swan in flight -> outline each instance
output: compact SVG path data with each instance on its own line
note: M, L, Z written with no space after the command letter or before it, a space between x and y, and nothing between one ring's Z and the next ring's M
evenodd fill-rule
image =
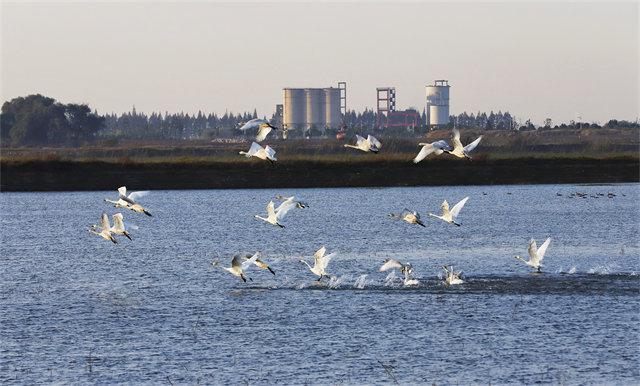
M425 227L424 223L421 221L420 216L416 211L409 211L411 210L405 208L401 214L395 214L393 213L389 214L389 217L396 220L400 220L405 221L411 224L416 224Z
M459 202L449 211L449 205L446 200L441 204L442 215L440 216L430 213L428 214L433 217L438 218L446 222L454 224L458 226L462 225L455 221L461 210L469 198L470 197L466 197Z
M256 252L251 258L244 260L238 255L234 256L232 260L230 268L226 267L219 267L229 272L235 276L241 278L245 282L247 282L247 278L244 272L257 260L259 256L259 252ZM211 263L215 267L219 265L219 261L215 261ZM249 280L253 280L250 277Z
M449 151L453 150L447 142L443 140L439 140L431 143L419 143L418 145L422 147L418 154L413 160L414 163L418 163L425 159L429 155L433 153L439 155L445 152L445 151Z
M112 216L114 225L110 229L111 232L115 234L124 236L128 238L129 240L133 240L132 239L130 235L126 230L125 227L123 220L123 216L121 213L117 213Z
M386 259L383 264L379 269L379 272L384 272L389 270L398 269L404 276L404 286L411 286L421 284L417 279L412 279L411 275L413 271L410 263L403 264L398 261L394 259Z
M286 227L278 222L291 210L291 209L297 205L296 203L292 201L287 200L279 205L277 209L274 209L275 205L273 201L270 201L267 206L267 218L256 215L254 217L281 228Z
M285 202L290 201L294 203L295 203L297 208L307 208L309 207L308 203L297 200L295 196L287 197L285 197L281 195L277 195L274 197L278 200Z
M464 282L461 278L462 272L460 271L455 271L453 267L453 266L444 266L442 267L445 272L446 276L445 277L445 283L448 285L454 285L463 284Z
M121 186L123 187L118 188L118 192L119 196L117 201L110 200L108 199L104 199L105 202L112 203L117 208L126 208L138 213L143 213L148 216L152 216L150 212L135 201L142 197L143 197L149 193L148 191L144 191L132 192L127 197L127 190L125 186Z
M275 156L276 153L274 149L267 145L263 148L262 146L255 142L253 142L248 152L240 151L239 154L243 155L248 158L255 157L263 160L267 160L272 163L276 162L277 158Z
M354 148L365 152L369 152L378 153L382 145L375 137L369 135L366 139L356 134L356 145L345 144L344 147Z
M469 144L463 147L463 146L460 140L460 133L458 129L453 129L453 136L452 140L453 146L453 150L443 150L448 153L453 155L459 158L467 158L471 160L469 153L475 149L482 139L482 135L475 140Z
M278 128L272 125L265 119L260 119L256 118L248 121L237 130L245 131L251 129L258 129L256 137L256 142L260 142L264 140L269 133L273 130L278 130Z
M253 263L253 264L257 266L259 268L264 270L268 270L270 272L274 275L275 275L275 271L267 264L265 262L258 258L257 257ZM249 254L247 254L243 256L244 261L245 260L250 260L253 256ZM255 254L259 254L259 251L258 253Z
M102 213L101 219L101 223L100 227L93 225L89 231L89 232L100 236L106 240L112 241L114 244L118 244L115 238L111 233L111 227L109 221L108 215L106 213Z
M536 269L536 273L541 273L541 263L543 259L547 249L551 241L550 237L545 240L545 242L538 248L535 240L533 239L529 242L528 251L530 257L529 261L524 260L521 256L515 256L515 258L522 261L527 265L531 267Z
M326 249L324 246L314 253L314 263L313 267L303 259L299 260L307 265L311 272L318 276L319 276L318 281L319 281L325 276L329 276L326 272L326 268L331 260L336 254L336 253L325 255Z

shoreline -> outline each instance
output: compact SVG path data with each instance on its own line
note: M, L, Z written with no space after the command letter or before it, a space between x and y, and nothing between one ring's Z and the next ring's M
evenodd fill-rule
M273 165L259 160L245 160L234 162L215 161L183 162L129 162L39 160L25 161L3 160L0 164L0 192L55 191L84 191L111 190L124 185L140 190L295 188L379 187L424 186L546 184L579 183L579 184L640 182L640 159L635 157L595 158L568 157L564 158L531 158L464 160L442 159L428 160L416 165L408 161L364 159L357 162L326 161L319 160L282 161Z

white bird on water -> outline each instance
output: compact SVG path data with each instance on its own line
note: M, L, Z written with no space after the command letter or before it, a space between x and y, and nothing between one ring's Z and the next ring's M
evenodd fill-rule
M311 272L318 276L319 276L318 281L319 281L325 276L329 276L326 272L326 268L331 260L336 254L335 252L327 255L325 255L326 249L324 246L314 253L314 263L313 267L303 259L299 260L307 265Z
M289 201L295 203L297 208L307 208L309 207L308 203L302 201L296 200L298 199L294 196L289 197L285 197L281 195L277 195L274 197L278 200L283 201L283 203Z
M344 147L347 147L357 149L366 152L378 153L382 145L374 136L368 135L366 139L356 134L356 145L345 144Z
M267 206L267 218L256 215L254 217L281 228L286 227L279 222L289 211L297 205L296 203L292 201L287 200L279 205L277 209L274 209L275 205L273 201L270 201Z
M545 242L538 248L535 239L534 241L533 237L529 243L528 250L530 257L529 261L524 260L521 256L515 256L515 258L522 261L527 265L535 269L536 269L535 273L541 273L541 263L543 259L547 249L551 241L550 237L545 240Z
M442 267L445 272L446 276L445 277L445 283L449 285L454 285L463 284L464 282L461 278L462 272L460 271L455 271L453 267L453 266L444 266Z
M458 129L453 129L453 136L452 140L453 146L453 150L448 150L442 149L446 152L455 156L459 158L467 158L471 160L469 153L475 149L482 139L482 135L475 140L469 144L463 147L463 146L460 140L460 133Z
M111 233L111 227L109 221L108 215L106 213L102 213L101 220L101 225L98 227L94 225L89 230L89 232L97 235L116 244L118 243L115 238Z
M241 278L245 282L247 282L247 278L244 272L257 260L259 256L259 252L256 252L251 258L244 260L238 255L234 256L231 263L231 267L219 267L224 270L229 272L235 276ZM219 266L219 261L215 261L211 263L215 267ZM253 280L250 277L249 280Z
M263 148L262 146L255 142L253 142L248 152L240 151L239 154L244 156L248 158L255 157L264 160L266 160L272 163L276 162L278 160L275 156L276 153L274 149L267 145Z
M411 224L416 224L425 227L424 223L421 221L420 216L417 211L409 211L411 210L405 208L402 213L398 214L394 214L394 213L389 214L389 217L396 220L401 220L407 222Z
M411 286L418 285L421 283L416 279L411 278L412 271L412 267L410 263L406 263L404 264L394 259L386 259L383 264L379 269L379 272L384 272L389 270L398 269L404 276L404 286Z
M278 128L270 124L267 120L263 119L257 118L250 120L243 125L237 130L245 131L251 129L258 129L256 137L256 142L260 142L264 140L269 133L273 130L277 130Z
M433 217L438 218L446 222L454 224L458 226L462 225L455 221L461 210L469 198L470 197L466 197L459 202L449 211L449 203L445 200L441 205L442 215L440 216L430 213L428 214Z
M414 163L418 163L425 159L429 155L433 153L439 155L447 151L451 151L452 149L450 145L444 140L440 140L430 143L419 143L418 145L422 147L418 154L413 160Z
M143 213L149 216L152 216L150 212L145 208L136 202L136 200L148 194L148 191L142 191L132 192L127 197L127 190L125 186L121 186L123 187L118 188L118 192L119 196L117 201L110 200L108 199L104 199L105 202L112 203L117 208L126 208L138 213Z

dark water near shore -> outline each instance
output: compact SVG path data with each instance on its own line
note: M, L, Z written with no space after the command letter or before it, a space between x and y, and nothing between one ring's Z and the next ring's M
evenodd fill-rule
M85 231L90 224L97 223L101 212L117 213L101 200L115 192L49 193L1 193L0 382L21 384L62 383L206 384L221 383L357 384L420 383L454 384L493 383L633 384L640 382L640 184L587 186L569 185L356 189L154 191L140 200L155 216L123 212L134 241L121 238L116 246ZM246 284L227 273L210 267L211 259L221 259L226 266L232 253L261 251L278 275L252 268L248 273L254 280ZM311 208L292 211L285 219L285 230L254 220L253 214L264 214L266 204L275 193L295 194L309 203ZM376 270L388 256L412 263L420 286L407 289ZM525 256L528 240L534 236L540 244L549 235L553 239L543 262L545 274L532 276L528 267L513 258L516 253ZM310 256L322 245L338 253L327 269L335 277L320 284L298 259ZM445 198L452 204L466 196L471 197L459 216L460 228L427 217ZM406 207L422 212L427 228L389 220L386 215ZM449 263L464 271L466 282L459 286L444 286L439 266ZM586 192L586 198L569 198L573 192Z

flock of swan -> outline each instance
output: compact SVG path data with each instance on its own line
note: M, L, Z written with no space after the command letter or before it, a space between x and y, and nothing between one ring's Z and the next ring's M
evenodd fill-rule
M470 152L474 150L481 140L482 136L465 146L461 144L459 131L454 128L452 140L453 147L443 140L427 143L420 143L421 150L412 162L418 163L431 154L439 155L446 152L460 158L470 158ZM255 215L254 218L283 229L282 219L294 208L304 209L309 207L308 203L298 200L295 196L287 197L276 195L275 199L280 202L277 207L274 201L270 200L266 207L266 216ZM251 255L236 255L231 258L231 267L222 267L218 260L213 261L212 265L228 272L246 282L251 279L246 272L253 266L266 270L275 276L275 272L261 257L261 252ZM116 244L116 236L122 236L133 239L125 227L123 213L117 213L112 216L114 226L110 224L109 217L106 213L102 213L100 225L92 225L88 231ZM149 192L135 192L128 194L125 186L118 188L118 196L116 200L107 199L103 200L117 208L121 208L151 216L150 212L137 201ZM303 259L299 260L308 267L309 271L318 277L318 283L325 277L332 277L327 272L327 267L336 253L327 253L326 247L323 246L315 252L313 266ZM552 239L548 237L538 249L535 239L531 239L528 247L529 261L517 255L514 257L533 269L535 273L541 273L541 263ZM404 275L403 286L415 286L420 284L419 280L412 277L413 269L410 263L402 263L394 259L385 259L378 272L397 271ZM469 198L465 197L451 208L446 200L441 205L441 215L429 213L429 216L457 226L462 226L456 220ZM369 134L366 138L356 135L356 145L345 144L345 147L376 153L382 148L382 143ZM276 163L275 151L269 146L263 147L254 141L248 152L239 152L247 157L254 157ZM241 130L258 128L256 141L261 142L275 128L265 120L255 119L242 126ZM388 214L391 219L425 227L418 212L406 208L401 213ZM462 272L455 270L452 265L443 266L445 284L450 285L463 284Z

